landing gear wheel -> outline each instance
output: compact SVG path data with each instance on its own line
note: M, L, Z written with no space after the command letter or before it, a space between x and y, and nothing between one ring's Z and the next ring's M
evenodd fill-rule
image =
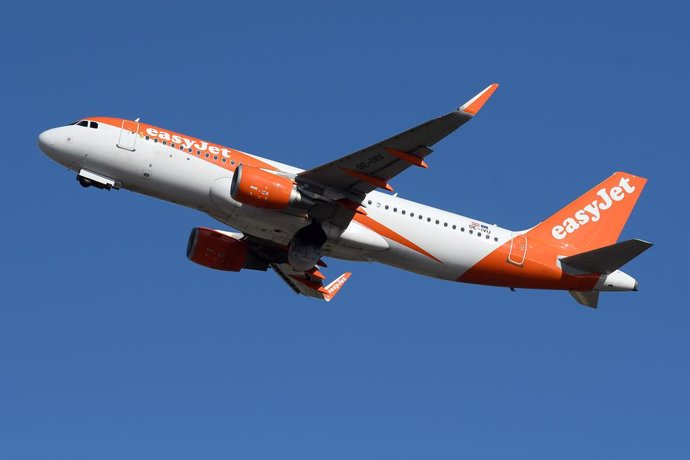
M77 179L79 183L81 186L86 188L91 186L92 185L92 181L89 179L82 176L77 176Z

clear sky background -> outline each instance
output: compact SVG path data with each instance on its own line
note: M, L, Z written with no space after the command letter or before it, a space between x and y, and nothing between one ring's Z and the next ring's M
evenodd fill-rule
M158 4L134 2L21 2L6 6L0 40L2 51L2 244L0 326L0 459L507 459L690 458L690 317L687 287L689 67L687 9L682 2L429 2L407 3L198 2L172 1ZM502 86L477 118L435 147L428 170L409 170L393 182L401 196L518 230L532 226L615 171L624 170L650 179L621 238L646 238L657 245L624 268L640 281L640 293L602 294L599 311L578 306L567 293L502 289L441 282L380 265L330 261L327 276L353 271L347 287L329 305L294 295L272 272L219 273L197 266L184 257L190 228L220 225L198 212L125 191L82 189L67 170L44 156L35 145L38 132L93 114L133 118L306 168L324 163L457 107L494 80Z

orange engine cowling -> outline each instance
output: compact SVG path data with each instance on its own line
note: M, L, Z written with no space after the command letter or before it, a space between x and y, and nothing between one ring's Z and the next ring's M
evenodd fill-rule
M282 209L299 204L301 196L294 182L290 179L267 172L262 169L241 164L236 169L232 180L230 194L233 199L241 203L261 208Z
M247 243L225 233L216 230L200 227L193 229L190 235L187 250L187 257L192 261L200 265L210 268L220 270L237 272L246 267L249 254Z

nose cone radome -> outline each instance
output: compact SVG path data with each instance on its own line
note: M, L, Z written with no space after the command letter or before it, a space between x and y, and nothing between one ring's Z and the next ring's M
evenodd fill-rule
M55 129L49 129L39 134L38 139L38 145L41 150L47 155L52 158L54 158L56 153L56 149L58 136Z

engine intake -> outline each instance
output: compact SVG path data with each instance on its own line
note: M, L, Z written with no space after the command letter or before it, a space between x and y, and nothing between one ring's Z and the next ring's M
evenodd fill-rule
M256 207L274 209L284 209L297 206L301 201L301 195L295 183L289 179L255 167L240 164L236 169L233 176L230 192L231 197L238 202Z

